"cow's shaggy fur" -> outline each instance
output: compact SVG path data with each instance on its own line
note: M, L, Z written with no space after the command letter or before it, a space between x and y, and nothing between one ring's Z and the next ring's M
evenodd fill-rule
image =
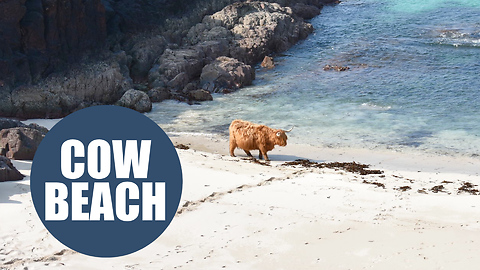
M287 138L286 131L281 129L273 129L263 125L256 124L246 121L237 119L232 122L229 128L230 138L230 155L234 157L234 150L237 148L243 149L248 156L253 157L249 150L259 150L259 159L262 159L262 155L267 161L269 160L267 152L274 149L275 145L286 146L287 144Z

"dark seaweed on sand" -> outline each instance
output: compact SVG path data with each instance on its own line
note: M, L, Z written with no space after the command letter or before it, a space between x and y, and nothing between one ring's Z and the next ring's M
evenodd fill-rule
M362 164L354 162L342 162L320 163L308 160L309 159L298 159L291 162L286 162L281 166L300 166L308 168L328 168L337 170L341 169L348 172L357 173L361 175L376 174L383 174L383 171L379 170L368 170L370 165Z
M438 185L433 187L429 190L435 193L441 192L445 192L444 188L445 189L446 188L442 185Z
M182 144L177 144L179 145L175 145L175 148L179 149L186 150L190 149L190 147L186 145Z
M363 183L367 184L371 184L377 186L377 187L381 187L381 188L385 189L385 185L382 183L371 181L364 180Z
M403 186L395 188L395 189L403 192L413 189L409 186Z
M464 182L462 186L458 189L458 193L463 193L461 192L469 193L473 195L480 195L480 194L479 190L474 188L475 187L478 185L473 185L472 183L468 182Z

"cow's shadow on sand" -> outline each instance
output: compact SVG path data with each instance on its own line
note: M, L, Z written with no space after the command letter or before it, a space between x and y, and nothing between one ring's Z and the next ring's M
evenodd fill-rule
M270 161L276 162L274 161L281 162L287 162L294 161L300 159L306 159L306 157L302 157L294 155L290 155L274 154L268 154ZM245 158L248 159L249 157L245 155L237 155L237 157ZM260 160L258 158L258 154L253 156L255 157L254 158L258 160L263 162L266 161L262 159ZM326 162L326 160L313 160L313 161L321 163L322 162Z
M274 154L270 154L269 157L270 160L273 161L279 161L283 162L292 161L299 159L305 159L304 157L300 157L295 155L288 155Z

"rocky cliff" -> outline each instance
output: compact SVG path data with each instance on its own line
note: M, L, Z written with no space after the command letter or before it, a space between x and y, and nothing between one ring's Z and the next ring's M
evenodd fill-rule
M219 70L209 66L209 82L201 81L202 69L220 57L230 57L235 60L229 65L244 71L247 65L261 61L265 55L285 50L312 31L312 27L303 20L318 15L323 4L330 0L275 0L264 2L242 2L231 0L102 0L0 0L0 115L24 118L43 117L61 117L81 108L97 104L112 104L119 100L127 90L134 89L146 92L154 102L170 97L188 101L197 95L191 94L218 89L235 82L216 81L210 70Z

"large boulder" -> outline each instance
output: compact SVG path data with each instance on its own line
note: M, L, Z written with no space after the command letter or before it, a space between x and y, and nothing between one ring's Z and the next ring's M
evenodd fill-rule
M255 78L255 70L249 65L247 65L235 59L227 57L219 57L210 64L205 66L200 77L200 83L202 88L212 93L228 93L245 86L250 85Z
M119 101L117 101L116 105L126 107L137 111L142 113L151 111L152 107L152 104L149 97L145 92L133 89L131 89L125 92L125 93Z
M149 82L152 87L164 85L175 88L174 91L183 88L191 80L198 77L201 73L204 62L204 58L205 54L200 50L193 47L185 48L176 50L166 49L164 53L159 58L156 63L149 72L148 77ZM178 82L183 83L181 88ZM177 76L181 73L180 77Z
M292 9L293 13L300 17L302 17L304 19L311 19L320 14L321 10L321 8L312 5L308 5L301 3L296 3L296 4L292 6Z
M0 182L22 180L24 177L13 165L11 161L7 157L1 156L0 157Z
M17 160L33 160L36 151L41 142L44 138L45 134L35 129L24 127L17 127L15 128L4 129L0 131L0 150L6 157Z
M148 91L147 94L152 102L160 102L164 100L169 99L171 95L169 91L165 88L159 87L158 88L154 88Z
M312 24L307 23L301 18L295 15L290 7L283 7L276 3L260 2L239 2L228 6L216 13L210 16L206 16L203 22L208 30L220 26L230 30L234 37L230 47L230 56L248 64L260 62L267 55L273 52L281 52L286 50L302 39L306 38L313 30Z

